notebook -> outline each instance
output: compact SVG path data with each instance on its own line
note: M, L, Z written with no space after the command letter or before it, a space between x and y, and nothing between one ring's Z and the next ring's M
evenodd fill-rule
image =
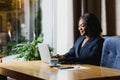
M39 43L38 46L39 54L40 52L41 61L48 63L50 63L51 57L48 44L43 44Z

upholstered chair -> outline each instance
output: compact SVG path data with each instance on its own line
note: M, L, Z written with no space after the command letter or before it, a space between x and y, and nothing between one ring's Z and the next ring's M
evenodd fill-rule
M107 67L111 68L120 69L120 37L116 36L112 37L105 37L105 41L104 41L102 53L101 62L101 66Z

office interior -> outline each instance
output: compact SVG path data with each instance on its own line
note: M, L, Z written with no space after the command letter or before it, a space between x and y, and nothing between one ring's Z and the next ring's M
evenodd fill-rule
M5 33L7 33L7 22L9 19L11 20L15 18L20 21L21 37L28 41L32 41L37 36L35 32L35 19L38 13L39 7L41 10L41 20L39 21L41 24L41 31L44 35L44 39L43 43L47 43L48 44L52 47L55 48L55 52L54 53L64 54L65 53L70 49L76 40L80 35L78 29L78 21L80 16L85 13L88 12L94 13L99 19L101 23L103 31L102 35L110 35L119 36L120 34L119 28L120 22L119 24L120 19L119 12L120 14L119 5L120 1L118 0L0 0L0 34ZM13 24L17 25L16 22Z

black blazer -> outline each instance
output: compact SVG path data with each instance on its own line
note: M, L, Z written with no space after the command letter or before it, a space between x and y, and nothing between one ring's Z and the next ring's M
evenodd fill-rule
M67 62L74 63L80 63L87 64L100 65L101 56L103 43L104 39L101 37L93 37L88 40L84 45L85 46L81 47L81 44L85 37L86 36L82 36L80 37L79 37L72 48L71 48L69 52L64 55L63 55L66 59Z

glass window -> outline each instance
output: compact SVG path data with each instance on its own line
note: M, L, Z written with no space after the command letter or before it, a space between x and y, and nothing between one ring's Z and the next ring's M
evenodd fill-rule
M0 35L6 34L5 38L6 38L5 40L7 41L7 45L6 44L3 39L3 38L0 37L0 51L2 51L4 47L9 45L11 46L15 46L14 45L22 42L31 41L36 38L38 37L41 32L41 14L40 1L42 0L0 0ZM9 47L8 49L10 49ZM9 50L7 51L9 52ZM7 54L9 55L9 53Z

